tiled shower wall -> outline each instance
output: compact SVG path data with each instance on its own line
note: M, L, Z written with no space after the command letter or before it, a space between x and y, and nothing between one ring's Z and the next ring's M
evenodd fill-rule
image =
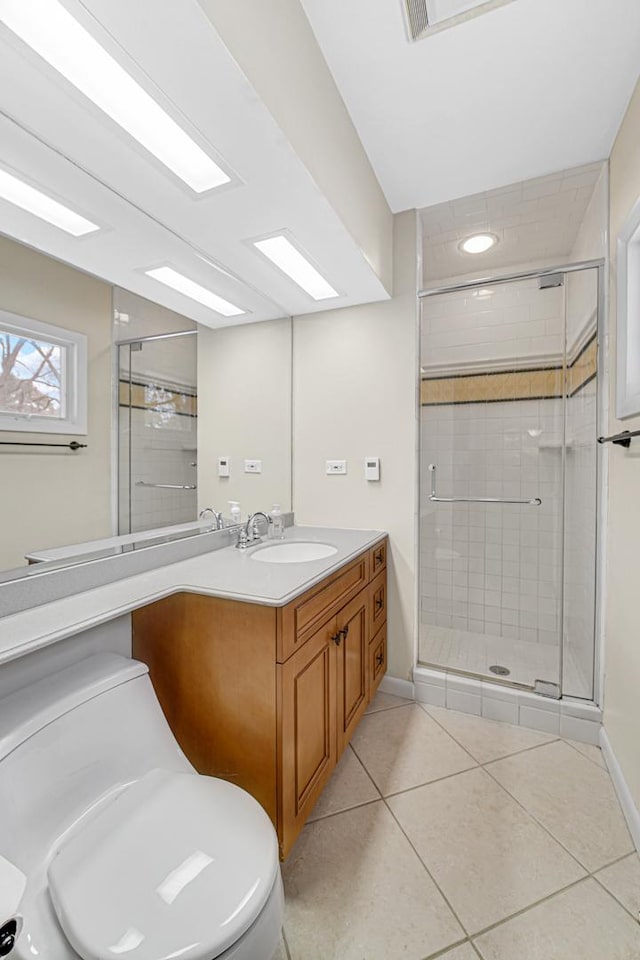
M562 463L563 415L561 399L423 406L421 422L422 511L420 608L422 623L514 639L558 645L559 639L560 590L562 554ZM542 506L490 504L429 504L430 462L437 466L437 493L442 496L541 498Z

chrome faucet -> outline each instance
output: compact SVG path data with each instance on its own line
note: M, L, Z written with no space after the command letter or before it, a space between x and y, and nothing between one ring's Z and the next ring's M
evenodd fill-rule
M210 528L219 530L223 529L224 523L222 513L217 511L211 507L206 507L199 512L199 520L205 520L210 513L215 522L215 527Z
M256 527L256 523L259 519L263 519L268 527L271 522L271 517L262 511L258 511L249 515L246 524L242 526L239 532L236 547L241 550L245 549L255 543L260 542L262 538L257 531Z

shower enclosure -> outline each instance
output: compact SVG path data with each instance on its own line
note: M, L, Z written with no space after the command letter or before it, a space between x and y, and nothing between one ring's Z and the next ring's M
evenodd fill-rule
M192 330L174 334L164 334L119 343L117 351L118 386L118 533L123 534L196 520L197 513L197 336Z
M595 655L598 375L598 322L602 277L599 264L450 287L421 295L420 556L419 660L423 665L523 686L550 695L593 699Z

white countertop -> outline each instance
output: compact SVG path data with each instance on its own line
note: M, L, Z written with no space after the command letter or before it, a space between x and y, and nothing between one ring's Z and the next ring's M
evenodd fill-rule
M242 551L231 546L70 596L0 619L0 663L6 662L120 616L140 607L179 592L190 592L266 605L283 606L385 536L383 532L295 526L286 529L285 539L326 543L337 548L337 553L326 559L287 564L254 562L250 559L255 547Z
M25 555L25 560L38 561L52 561L72 559L90 553L98 553L112 550L116 552L123 546L153 540L159 540L164 537L170 537L185 533L204 531L212 526L212 518L192 521L181 524L155 528L130 534L125 534L49 549L35 550Z

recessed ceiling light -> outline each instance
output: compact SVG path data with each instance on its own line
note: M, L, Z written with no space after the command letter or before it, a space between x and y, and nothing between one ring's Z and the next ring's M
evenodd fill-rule
M315 300L323 300L340 296L339 294L316 269L284 235L279 235L253 242L256 248Z
M0 0L0 20L22 40L193 190L200 193L229 182L230 178L204 151L70 14L57 0Z
M233 304L170 267L164 266L145 271L146 275L158 281L197 302L227 317L243 315L246 311Z
M79 237L100 229L98 225L93 223L59 202L4 170L0 169L0 197L75 237Z
M496 245L498 239L494 234L474 234L462 241L459 245L459 249L468 254L480 254L486 252Z

